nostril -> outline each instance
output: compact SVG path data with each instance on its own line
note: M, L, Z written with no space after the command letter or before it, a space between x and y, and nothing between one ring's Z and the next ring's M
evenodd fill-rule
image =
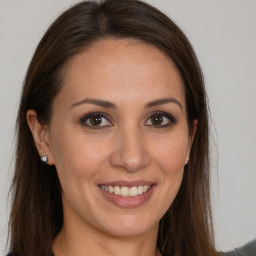
M150 159L149 154L145 151L135 151L129 150L131 151L125 150L120 150L112 153L110 157L110 161L111 165L117 168L121 168L126 170L127 171L131 172L135 172L148 166L150 161Z
M150 157L148 153L147 149L143 140L143 136L137 126L131 127L131 125L125 125L124 123L124 128L119 130L118 134L115 138L113 150L112 154L110 156L110 162L112 166L123 169L129 172L135 172L146 167L150 161Z

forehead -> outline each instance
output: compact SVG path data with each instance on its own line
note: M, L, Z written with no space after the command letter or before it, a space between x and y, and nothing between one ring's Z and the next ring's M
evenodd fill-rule
M136 102L143 95L144 99L154 100L154 98L166 96L178 97L180 101L184 102L184 86L182 80L176 67L172 60L165 54L155 47L136 40L121 39L123 40L104 39L93 44L82 52L71 59L65 69L65 74L63 79L61 91L57 97L67 97L73 101L88 97L103 97L109 100L117 102L130 99Z

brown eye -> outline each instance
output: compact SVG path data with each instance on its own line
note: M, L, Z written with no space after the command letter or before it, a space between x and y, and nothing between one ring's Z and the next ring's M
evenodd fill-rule
M163 122L163 117L160 115L154 115L151 117L151 121L153 125L161 125Z
M89 113L80 119L80 123L84 126L86 126L90 128L103 128L108 126L112 126L111 122L108 119L104 114L98 113Z
M145 124L148 126L151 126L157 128L161 128L168 127L172 125L177 123L177 122L176 118L172 115L168 113L164 112L155 112L157 113L153 113L146 122Z
M102 119L100 115L94 115L92 116L91 116L89 120L91 125L94 126L98 126L102 123Z

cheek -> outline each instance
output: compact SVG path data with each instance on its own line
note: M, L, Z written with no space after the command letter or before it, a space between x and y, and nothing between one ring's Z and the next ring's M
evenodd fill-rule
M188 139L185 132L183 133L175 133L175 136L170 136L164 140L158 142L155 147L152 147L152 154L155 165L154 169L159 179L159 184L158 188L157 200L155 204L156 209L161 209L160 213L158 216L162 217L166 212L172 204L179 190L183 177L185 160L187 155Z
M60 178L76 179L87 178L93 176L102 162L106 157L107 152L105 152L101 142L94 138L93 141L91 138L81 131L77 131L73 128L72 130L68 127L60 129L55 129L58 131L52 136L55 140L52 143L52 152L55 162L56 167L59 174Z
M67 127L60 129L55 129L57 132L51 136L55 139L52 142L52 151L54 158L57 171L62 188L64 199L68 206L79 211L77 207L83 202L89 205L92 199L91 193L94 189L95 179L103 170L103 162L107 156L106 147L102 147L102 141L96 138L92 138L80 130L70 129Z
M187 156L188 148L188 140L187 136L182 135L178 135L176 136L172 136L169 138L165 139L162 143L158 143L158 146L154 147L153 149L154 153L153 154L155 159L157 163L165 174L165 175L172 176L179 175L183 172L185 161Z

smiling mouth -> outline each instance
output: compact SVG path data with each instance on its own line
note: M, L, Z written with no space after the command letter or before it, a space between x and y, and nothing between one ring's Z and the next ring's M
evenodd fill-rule
M103 185L99 185L100 188L105 191L111 194L114 194L118 196L125 197L135 197L139 195L141 195L147 192L153 185L142 185L129 187L125 186L119 186Z

